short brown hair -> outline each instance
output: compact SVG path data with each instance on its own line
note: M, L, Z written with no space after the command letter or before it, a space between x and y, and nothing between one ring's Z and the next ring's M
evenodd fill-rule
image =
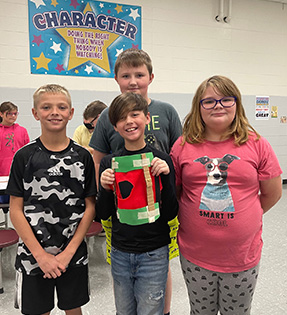
M152 75L153 71L152 63L151 59L147 53L145 51L133 48L131 48L124 51L118 56L115 64L114 69L115 76L117 76L120 67L124 65L128 66L129 67L138 67L143 65L147 65L146 66L150 75Z
M87 120L90 118L95 118L108 106L102 102L98 100L96 100L87 105L87 106L84 111L83 114L84 119Z
M41 95L45 93L56 94L62 94L66 96L68 104L71 106L72 106L71 98L70 94L66 88L60 85L56 84L48 84L40 87L34 92L33 97L34 104L34 108L36 108L39 102Z
M17 105L16 105L10 101L6 101L2 103L1 102L0 108L0 112L3 113L7 111L16 111L14 110L18 111L18 109Z
M251 125L250 125L246 116L242 102L241 94L235 83L225 76L215 75L202 82L198 88L193 98L191 110L184 120L183 131L183 140L182 145L186 142L191 143L200 143L204 142L204 137L205 125L202 119L200 111L201 106L200 102L207 88L211 86L216 91L225 96L232 96L236 97L236 112L235 117L229 128L223 136L224 137L228 137L233 136L235 145L241 145L247 141L251 130L255 133L258 140L260 136Z
M5 113L3 112L10 111L18 111L18 107L10 101L6 101L2 103L1 103L0 107L0 111L3 115ZM0 118L0 124L3 120L1 116Z
M148 113L148 104L144 97L143 97L139 94L137 94L129 92L124 92L126 93L121 94L114 99L109 107L109 117L110 121L113 126L116 126L117 122L123 118L124 117L126 117L129 112L134 111L143 111L146 116Z

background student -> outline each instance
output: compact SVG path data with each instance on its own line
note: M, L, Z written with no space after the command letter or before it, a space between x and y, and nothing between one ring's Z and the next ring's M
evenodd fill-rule
M238 88L231 80L223 76L213 76L203 82L198 88L193 98L191 110L184 121L183 134L173 146L171 153L176 173L176 182L179 194L179 218L180 225L178 236L181 264L188 291L190 303L190 314L216 315L219 310L221 314L250 314L251 304L257 280L262 247L262 215L275 205L282 195L281 175L282 172L274 152L269 143L254 130L247 120Z
M41 136L16 152L12 165L7 190L10 197L10 214L12 223L20 237L15 265L17 272L15 303L24 314L44 314L50 312L54 307L54 292L56 287L58 300L58 307L68 314L81 314L81 306L89 301L87 248L84 238L86 233L95 214L95 204L96 186L94 174L94 164L90 153L85 149L66 136L66 127L74 112L72 107L70 93L63 87L52 83L39 88L33 95L34 103L32 110L35 119L41 122Z
M88 149L91 154L93 153L93 149L89 146L90 140L98 119L101 113L107 106L102 102L98 100L91 102L85 109L83 113L83 125L78 126L75 131L73 135L73 140L74 140L81 145L87 149Z
M178 114L172 105L158 100L150 99L148 95L148 88L154 78L152 62L148 54L142 50L134 49L127 49L120 54L117 59L115 65L115 79L119 86L121 92L131 92L139 94L145 98L148 104L148 110L150 114L151 121L147 126L145 130L145 141L154 147L164 152L169 153L171 148L174 143L182 133L182 126ZM124 141L118 132L115 131L109 120L108 113L108 109L105 109L99 118L90 142L90 146L94 149L93 155L96 171L96 176L98 179L98 171L101 159L106 155L123 147ZM171 232L172 241L170 245L170 259L174 257L178 256L178 248L176 242L176 234L178 227L178 222L176 218L169 223ZM166 294L166 299L165 314L168 314L170 310L172 283L171 275L169 272ZM109 262L110 242L110 232L111 226L110 221L102 222L106 230L107 250L107 257Z
M17 106L9 101L5 101L0 106L0 176L8 176L9 174L12 161L14 155L17 150L22 147L29 142L29 138L27 130L23 127L16 123L17 118L19 114ZM2 203L9 203L9 195L2 195L0 198Z
M115 129L124 138L124 146L116 152L103 158L100 167L100 185L97 204L99 218L106 220L112 215L112 240L111 261L116 309L118 315L143 315L147 314L162 315L164 310L165 289L168 271L170 234L168 222L177 215L178 206L175 189L174 169L169 155L158 150L146 143L144 137L144 131L150 120L147 101L140 95L132 93L123 93L114 99L109 108L109 118ZM146 182L152 182L151 193L151 198L147 197L149 193ZM116 184L116 203L113 189ZM145 177L144 164L147 168ZM126 166L121 170L122 163Z

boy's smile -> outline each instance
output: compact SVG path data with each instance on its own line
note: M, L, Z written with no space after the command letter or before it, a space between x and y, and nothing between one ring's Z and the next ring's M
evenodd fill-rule
M130 128L126 130L128 131L126 132L131 132L135 130L137 130L137 128Z
M32 109L33 114L36 120L40 120L42 128L48 131L60 131L65 130L68 121L72 118L74 110L67 101L67 97L63 94L59 93L55 94L51 93L43 93L37 107Z
M146 125L150 122L149 112L147 116L141 111L132 111L127 114L127 116L118 121L116 125L115 130L123 137L125 141L125 145L126 149L130 150L131 149L135 150L140 149L145 146L144 136L145 137L144 133Z
M144 65L137 67L130 67L126 65L122 65L119 69L116 77L115 78L119 86L122 93L127 92L131 92L142 95L149 102L148 95L148 85L152 82L153 78L153 74L150 75L146 65Z

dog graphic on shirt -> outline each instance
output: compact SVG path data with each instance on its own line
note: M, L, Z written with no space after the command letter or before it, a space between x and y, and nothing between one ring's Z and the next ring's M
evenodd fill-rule
M204 210L214 211L229 212L234 212L234 206L232 198L227 182L227 172L229 165L235 160L241 159L235 155L227 154L220 158L210 158L207 156L203 156L193 161L195 162L199 162L204 165L207 172L207 182L202 192L200 205L199 209Z

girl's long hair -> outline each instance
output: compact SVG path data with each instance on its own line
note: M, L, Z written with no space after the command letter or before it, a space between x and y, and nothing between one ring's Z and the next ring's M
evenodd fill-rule
M241 93L235 84L227 77L217 75L211 77L200 84L193 98L191 110L185 118L183 128L183 138L182 145L186 142L193 144L194 143L201 143L205 141L204 135L205 129L205 125L202 119L200 111L201 106L200 102L207 88L211 86L216 92L225 96L232 96L236 97L236 113L233 121L226 132L222 136L223 139L233 137L236 145L241 145L248 141L250 133L255 133L257 140L261 137L249 123L244 110L242 103Z

